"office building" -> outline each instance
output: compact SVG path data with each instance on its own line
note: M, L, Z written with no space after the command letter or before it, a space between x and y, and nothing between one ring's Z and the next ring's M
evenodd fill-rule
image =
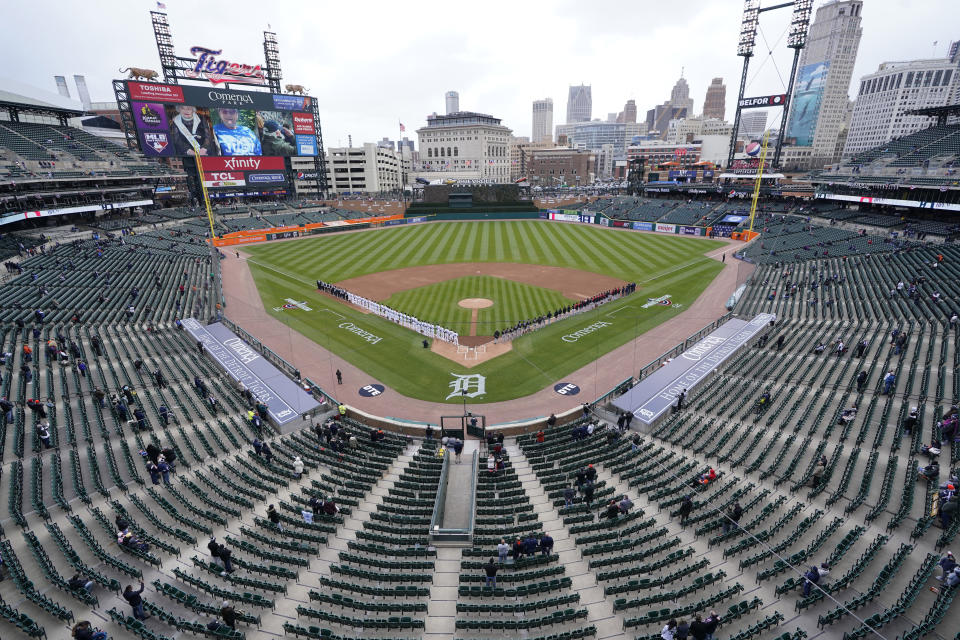
M629 99L625 104L622 114L622 122L627 123L637 123L637 108L635 100Z
M447 115L459 112L459 94L455 91L448 91L445 95L445 106Z
M600 152L605 144L613 145L614 152L618 157L622 157L627 146L633 137L643 133L641 124L593 120L595 121L556 125L556 132L558 145L562 135L569 146L593 151Z
M552 141L553 121L553 102L551 98L547 98L542 100L534 100L532 110L532 125L531 140L534 142Z
M489 115L466 111L459 111L453 114L443 115L433 114L427 117L427 125L417 130L419 154L419 160L416 172L427 179L460 179L483 180L500 183L510 181L510 142L512 130L502 124L500 119Z
M782 166L787 169L802 170L818 168L838 160L838 140L848 125L849 99L848 92L862 34L861 21L862 0L831 0L818 8L810 27L806 45L801 54L788 122Z
M334 193L360 192L365 193L386 193L399 191L404 180L410 172L409 161L405 161L404 156L391 149L380 146L376 143L364 143L362 147L348 147L328 148L326 158L327 171L330 191Z
M763 134L767 126L768 112L764 110L749 109L742 112L739 133L739 137L744 138L760 138Z
M713 118L723 120L725 112L726 88L722 78L713 78L707 89L704 101L703 114L704 118Z
M929 116L908 115L905 111L910 110L948 105L960 86L960 71L957 67L957 62L947 58L896 62L885 62L879 66L878 70L861 78L842 155L847 157L931 126L933 122Z
M591 120L592 116L592 99L591 86L583 85L569 87L566 116L566 123L586 122Z
M590 184L595 180L596 154L591 151L568 148L533 149L528 160L527 175L532 186L550 187L567 186L584 186Z

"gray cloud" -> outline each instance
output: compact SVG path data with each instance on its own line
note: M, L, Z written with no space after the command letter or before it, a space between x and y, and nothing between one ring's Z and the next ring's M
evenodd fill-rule
M460 91L461 107L499 116L518 135L529 135L531 100L552 96L555 105L554 123L564 122L567 85L583 82L593 86L594 118L621 110L626 99L635 99L641 114L666 99L683 66L697 110L701 109L706 87L712 77L725 78L730 117L740 75L741 61L735 54L742 4L741 0L717 0L677 3L615 1L599 4L573 1L551 2L416 3L378 2L326 3L282 0L266 4L247 0L193 2L166 0L177 53L185 56L192 44L220 48L232 60L255 63L262 60L262 33L269 23L278 36L285 82L304 84L319 101L326 145L346 144L349 134L355 143L398 136L398 122L404 123L411 138L430 112L443 110L443 93L450 89ZM154 2L7 0L4 7L5 36L0 48L7 63L6 76L52 92L54 75L85 74L94 100L113 99L110 84L120 66L159 67L149 16ZM934 51L942 57L951 38L956 38L956 0L865 0L863 14L863 38L852 82L884 61L929 57ZM783 91L774 63L768 60L763 38L759 37L748 96ZM785 29L789 10L766 13L760 26L771 47ZM785 83L792 52L782 42L774 48L774 59Z

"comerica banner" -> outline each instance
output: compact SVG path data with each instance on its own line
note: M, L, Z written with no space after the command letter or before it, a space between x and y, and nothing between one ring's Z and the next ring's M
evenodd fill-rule
M141 148L145 155L155 157L178 157L194 155L194 140L203 157L267 156L281 157L296 156L317 156L318 146L313 114L314 98L254 91L241 91L217 87L182 86L128 81L127 86L133 118Z

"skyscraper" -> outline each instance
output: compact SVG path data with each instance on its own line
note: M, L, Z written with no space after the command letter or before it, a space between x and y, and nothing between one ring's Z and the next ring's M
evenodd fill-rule
M548 142L552 142L553 120L553 102L551 98L547 98L542 100L534 100L532 108L532 130L531 139L533 143Z
M708 87L706 93L703 110L703 116L706 118L716 118L722 120L724 119L725 109L726 87L723 82L723 78L714 78Z
M569 86L566 119L566 123L586 122L591 120L592 114L592 99L591 86L587 85Z
M449 91L445 93L445 99L446 113L447 115L461 111L459 110L459 94L455 91Z
M637 109L635 101L636 100L630 99L625 104L623 112L623 123L637 123Z
M689 96L689 87L687 82L682 75L675 84L671 92L670 105L676 108L686 108L686 114L691 115L694 113L693 108L694 101Z
M916 109L945 106L952 103L952 96L960 87L960 76L956 62L948 58L896 62L886 62L880 65L878 70L861 78L843 153L844 158L928 127L933 123L929 116L910 115L906 112Z
M809 169L820 167L839 159L838 140L847 127L848 91L862 33L861 24L862 0L833 0L819 7L811 24L806 45L802 51L791 103L786 139L793 144L785 149L783 164L786 168Z

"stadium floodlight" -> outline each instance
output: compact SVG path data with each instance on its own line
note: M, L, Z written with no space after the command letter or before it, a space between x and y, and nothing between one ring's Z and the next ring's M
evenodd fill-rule
M794 0L793 9L788 39L788 48L801 49L805 47L812 11L813 0Z
M744 11L741 26L737 52L737 56L748 57L753 56L756 36L758 27L760 0L744 0Z

